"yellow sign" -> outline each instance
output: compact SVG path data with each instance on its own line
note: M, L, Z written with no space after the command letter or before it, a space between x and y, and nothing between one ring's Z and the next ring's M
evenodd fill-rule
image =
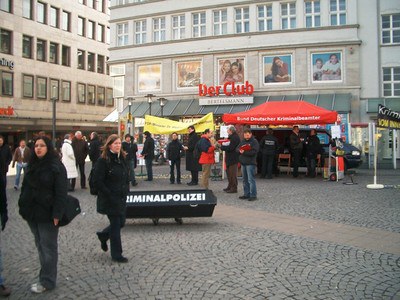
M170 134L174 132L178 133L183 134L187 133L187 128L191 125L195 126L196 132L202 132L206 129L214 130L215 125L213 119L213 113L210 113L199 119L192 122L180 122L158 117L147 115L145 116L145 120L144 131L148 131L153 134Z

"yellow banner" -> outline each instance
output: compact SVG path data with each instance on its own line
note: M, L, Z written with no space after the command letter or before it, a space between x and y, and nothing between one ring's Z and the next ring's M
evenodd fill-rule
M202 118L192 122L180 122L158 117L147 115L145 116L145 120L144 131L148 131L153 134L171 134L175 132L182 134L188 133L187 128L191 125L195 126L196 132L202 133L205 129L209 129L214 130L215 127L213 119L213 113L209 113Z

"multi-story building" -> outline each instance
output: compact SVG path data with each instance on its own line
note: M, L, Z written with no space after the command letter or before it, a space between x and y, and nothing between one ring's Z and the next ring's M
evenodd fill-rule
M57 135L62 136L67 132L81 130L86 134L90 131L108 132L117 130L116 123L101 122L114 109L112 83L107 64L110 35L109 24L109 0L76 0L72 1L54 0L0 0L0 74L2 86L0 92L0 133L6 136L9 144L14 144L19 138L31 138L34 133L43 130L50 135L52 131L52 123L53 101L56 106L56 123Z
M293 100L305 101L340 112L344 137L366 151L371 144L373 123L377 112L377 103L381 102L394 110L400 111L400 2L396 0L274 0L256 1L234 0L186 0L142 1L116 0L111 2L111 33L110 64L119 97L133 101L130 108L133 116L141 117L151 109L146 95L169 99L167 103L161 110L158 102L153 103L152 113L181 119L197 117L213 111L217 118L224 113L243 111L266 101L278 101ZM250 83L255 89L250 100L239 95L233 97L224 95L207 102L203 87L223 86L228 80L240 85ZM387 131L381 149L385 158L394 158L400 154L393 145L399 142L396 131Z

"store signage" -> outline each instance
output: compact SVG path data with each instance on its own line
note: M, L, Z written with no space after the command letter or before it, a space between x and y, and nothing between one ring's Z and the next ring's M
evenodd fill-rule
M222 86L218 85L218 86L208 86L204 84L199 84L199 91L198 95L201 96L218 96L223 94L227 96L246 95L252 95L254 91L254 86L247 81L246 80L245 84L237 84L234 82L227 82Z
M212 105L227 105L248 104L253 104L254 102L254 98L252 97L209 97L205 98L199 98L199 105L205 105L203 106Z
M0 107L0 115L5 116L9 116L14 115L14 108L10 106L9 106L6 108Z
M5 58L0 58L0 64L1 66L5 66L9 68L11 70L13 70L14 66L14 61L8 60Z
M394 111L380 104L378 106L378 113L377 126L380 127L394 129L400 129L400 112Z

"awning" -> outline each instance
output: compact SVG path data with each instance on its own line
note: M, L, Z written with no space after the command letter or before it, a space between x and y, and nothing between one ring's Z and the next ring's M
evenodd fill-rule
M175 100L173 99L167 101L163 109L163 117L174 117L191 116L204 115L211 112L215 115L222 115L228 113L235 113L247 111L252 108L266 102L276 102L293 100L300 101L305 101L329 110L334 110L340 113L346 113L350 112L352 95L349 93L345 94L333 94L293 95L271 96L255 96L253 104L233 105L213 105L201 106L198 99ZM138 102L132 101L131 112L133 117L143 117L147 114L149 114L149 104L145 101ZM151 115L156 116L161 116L161 108L158 101L154 101L151 106ZM128 105L121 114L122 116L126 116L129 111Z
M400 111L400 98L368 98L367 101L367 105L366 112L369 113L377 113L378 111L378 104L381 104L391 109L391 110Z

